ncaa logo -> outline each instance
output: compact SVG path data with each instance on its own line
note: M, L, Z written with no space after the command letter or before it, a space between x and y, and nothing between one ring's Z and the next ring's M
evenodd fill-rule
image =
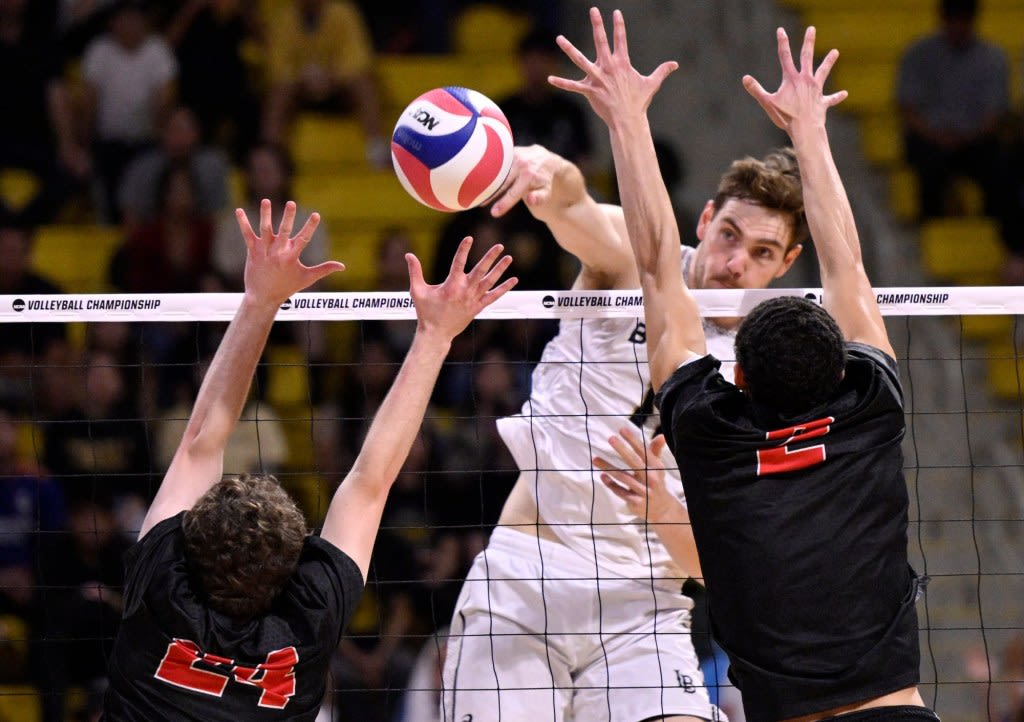
M291 298L290 298L280 305L280 310L291 310L293 303Z
M26 307L25 300L18 298L12 302L12 309L16 312L23 312Z
M547 294L542 300L542 304L544 308L551 308L555 306L555 300L553 296Z
M804 298L807 300L813 301L816 303L821 304L822 302L817 294L812 292L807 292L809 293L805 293Z

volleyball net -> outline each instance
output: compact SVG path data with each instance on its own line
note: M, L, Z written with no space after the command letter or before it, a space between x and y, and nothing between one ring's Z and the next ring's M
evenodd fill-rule
M0 718L36 720L48 705L84 710L93 705L119 615L120 556L131 541L181 434L203 373L242 294L0 296ZM911 563L932 581L919 607L924 697L946 719L977 719L1006 708L1024 680L1024 330L1024 290L1000 287L876 288L900 365L906 400L905 468L911 501ZM355 720L362 713L414 719L416 707L437 707L437 657L466 569L487 540L518 471L495 429L495 419L517 412L529 392L529 376L558 323L584 318L643 318L639 291L515 291L496 302L457 340L439 381L423 430L389 499L366 592L333 667L335 706ZM413 337L415 310L407 293L298 293L283 305L224 465L227 473L263 470L274 473L301 504L313 525L319 523ZM765 298L794 294L821 302L821 288L694 291L704 317L740 317Z

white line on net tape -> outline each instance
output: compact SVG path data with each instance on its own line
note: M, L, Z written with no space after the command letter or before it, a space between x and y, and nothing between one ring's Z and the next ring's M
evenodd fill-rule
M112 294L0 295L0 322L230 321L243 298L241 293L195 294ZM883 315L1024 315L1024 293L1009 287L898 287L875 289ZM640 291L513 291L482 312L479 318L605 318L642 316L643 309ZM407 292L298 293L281 306L277 321L400 319L415 319L415 309ZM732 317L746 315L756 304L768 298L790 295L802 296L821 302L821 288L781 288L749 290L720 289L692 291L704 317Z

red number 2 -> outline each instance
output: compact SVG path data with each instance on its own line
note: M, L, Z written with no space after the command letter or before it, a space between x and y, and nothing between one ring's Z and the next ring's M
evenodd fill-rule
M830 431L830 424L834 422L834 417L828 417L803 424L767 432L766 440L780 443L757 450L757 475L762 476L804 469L824 462L826 458L826 451L824 443L796 449L789 448L791 444L827 435Z
M265 662L253 668L235 664L234 660L204 653L193 641L175 638L168 646L167 651L154 676L164 682L190 690L218 697L222 696L229 682L233 681L258 687L263 690L258 705L265 708L283 709L296 691L294 668L298 662L297 650L293 647L273 651L269 653ZM218 671L197 668L199 662L215 667Z

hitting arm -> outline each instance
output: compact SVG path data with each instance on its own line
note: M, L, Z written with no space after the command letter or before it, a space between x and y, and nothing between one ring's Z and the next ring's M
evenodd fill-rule
M564 37L558 37L558 43L568 56L587 76L582 82L552 77L551 82L557 87L584 95L609 128L628 238L631 243L644 297L648 350L652 384L656 390L684 361L706 353L705 338L697 304L685 283L681 272L679 233L671 203L660 172L646 112L652 99L666 77L678 67L674 62L663 63L649 76L641 76L630 64L623 18L617 9L613 15L615 52L610 49L600 12L594 7L591 14L597 62L592 63Z
M781 27L777 32L778 50L783 77L779 90L769 95L753 77L744 76L744 85L776 125L788 133L796 153L801 173L806 215L818 256L824 294L824 306L835 319L846 339L875 346L889 355L894 355L875 296L863 265L861 248L852 210L832 155L825 125L826 111L846 98L846 91L823 96L824 83L838 56L837 50L831 50L815 71L813 65L815 29L810 26L806 32L800 58L800 70L795 67L787 35Z
M327 512L321 536L349 555L360 569L365 580L387 496L407 456L420 427L439 372L453 340L481 310L495 301L515 285L515 277L494 287L511 262L508 256L498 259L503 249L502 245L494 245L468 274L464 270L472 241L467 237L461 244L453 261L450 274L443 284L432 286L425 284L420 263L413 254L406 254L410 276L410 288L418 318L416 334L398 375L375 416L357 459L336 492Z
M260 237L256 236L242 210L235 211L248 250L245 271L245 292L242 303L219 346L202 384L185 431L139 533L140 539L157 523L193 506L196 501L221 478L225 448L241 414L258 361L262 353L279 306L290 296L335 271L344 269L341 263L327 262L314 267L306 267L299 260L299 254L309 241L319 222L318 214L313 213L295 238L290 238L296 210L295 203L287 202L278 233L273 233L270 201L264 200L261 205Z
M602 289L619 289L636 288L639 284L631 249L622 217L622 209L613 205L597 203L588 192L580 169L568 160L538 145L515 147L515 157L508 181L491 207L493 215L500 218L521 200L535 217L546 224L559 245L578 259L583 267L580 282L585 288Z

